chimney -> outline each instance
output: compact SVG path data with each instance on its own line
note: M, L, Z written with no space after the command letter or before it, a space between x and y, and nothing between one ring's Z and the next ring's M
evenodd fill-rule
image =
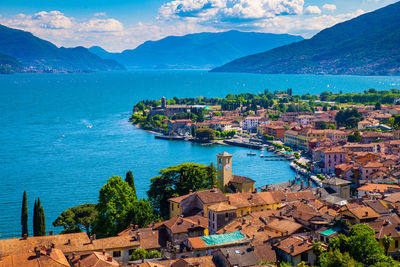
M36 257L40 257L40 249L37 247L34 248L35 255Z
M93 242L93 236L91 234L90 239L90 244L94 243Z
M24 240L26 240L28 236L26 233L25 233L22 238Z
M198 225L200 225L200 222L201 224L199 217L197 220Z
M93 234L93 240L96 240L96 234Z
M194 192L193 191L191 188L189 191L190 194Z
M139 229L138 225L135 225L135 230L138 230Z
M305 189L304 188L304 180L301 180L301 190Z
M365 214L366 218L368 215L368 211L366 211Z
M130 224L130 230L133 230L134 229L134 225L132 224Z
M105 250L103 248L102 254L105 255Z
M113 260L114 259L110 256L108 256L107 259L108 262L112 262Z
M49 235L52 236L53 235L53 231L49 231Z
M67 244L71 244L71 240L69 239L68 238Z
M290 248L290 253L293 253L294 251L294 245L292 244Z

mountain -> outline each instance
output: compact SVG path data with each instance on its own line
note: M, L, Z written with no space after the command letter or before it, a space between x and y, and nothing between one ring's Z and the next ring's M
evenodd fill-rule
M400 2L393 4L323 30L310 39L273 49L266 52L240 58L212 70L216 72L241 72L275 74L279 73L298 74L339 74L362 75L400 75Z
M16 59L10 56L6 55L0 54L0 74L6 74L20 71L22 68L22 64Z
M104 49L97 47L90 48L90 51L104 58L113 59L126 66L132 68L159 69L209 69L213 67L218 66L239 57L268 50L280 46L303 40L302 36L296 36L284 34L275 34L248 32L231 31L226 32L214 33L202 33L190 34L183 36L170 36L157 41L148 41L132 50L126 50L121 53L107 53Z
M113 60L105 60L94 54L90 53L88 49L82 47L70 48L59 48L50 42L41 39L28 32L10 28L0 25L0 53L14 57L23 64L26 68L42 70L80 71L96 71L119 70L124 69L124 67Z

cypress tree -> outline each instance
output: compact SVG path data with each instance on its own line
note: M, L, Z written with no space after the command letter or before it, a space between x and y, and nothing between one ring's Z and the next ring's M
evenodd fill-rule
M23 196L22 208L21 215L21 219L22 233L22 237L23 237L28 235L28 213L27 200L27 196L26 191L24 191Z
M33 235L36 236L37 236L37 216L38 218L37 213L37 200L35 200L34 206L33 221Z
M135 186L134 179L133 175L131 171L128 171L126 174L125 182L127 182L132 189L134 193L136 199L137 199L136 190Z
M45 216L44 210L42 206L39 206L38 209L38 220L39 224L38 229L38 235L40 236L44 236L46 235L46 231Z

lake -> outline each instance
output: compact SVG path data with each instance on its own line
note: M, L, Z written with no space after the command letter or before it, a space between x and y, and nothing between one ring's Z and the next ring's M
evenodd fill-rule
M32 216L34 199L40 197L46 216L47 230L62 231L51 224L64 209L80 204L97 202L98 192L101 187L111 175L124 176L127 170L133 170L138 195L145 198L150 178L156 176L159 169L185 162L193 162L205 164L216 163L216 154L225 151L233 154L233 173L249 177L256 180L256 187L271 183L285 182L295 177L287 162L267 162L258 157L247 157L247 149L223 146L203 146L186 142L157 140L152 135L129 124L128 119L134 104L143 99L155 99L176 97L214 96L223 97L229 93L262 92L266 89L273 91L293 88L294 94L308 93L312 94L327 90L335 92L359 92L370 88L381 89L400 88L400 77L319 76L309 75L274 75L209 73L204 71L135 71L83 74L20 74L0 76L0 162L1 178L0 204L4 209L0 216L0 238L19 237L21 232L20 217L23 190L27 190L29 214L29 233L32 234Z

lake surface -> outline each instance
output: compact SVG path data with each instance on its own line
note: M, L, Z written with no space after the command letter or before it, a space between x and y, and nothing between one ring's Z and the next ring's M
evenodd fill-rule
M159 169L185 162L193 162L205 164L216 163L216 154L225 151L233 154L233 173L250 177L256 180L256 187L271 183L285 182L295 177L287 162L267 162L258 157L250 157L246 155L248 149L222 146L203 146L186 142L155 140L154 136L129 124L128 119L134 104L143 99L158 99L164 96L168 98L175 97L214 96L223 97L229 93L262 92L266 89L277 90L292 88L295 94L316 93L326 90L348 92L359 92L370 88L381 89L400 88L400 77L317 76L309 75L268 75L209 73L201 71L136 71L134 72L120 72L81 74L20 74L0 76L0 165L1 175L0 206L4 208L0 216L0 228L1 238L19 237L21 232L20 217L23 190L27 190L29 214L29 233L32 234L32 214L34 199L40 197L46 216L47 230L59 231L63 229L53 227L52 223L63 210L76 205L97 201L99 189L111 175L124 176L127 170L133 170L137 190L140 197L146 197L150 177L156 176Z

